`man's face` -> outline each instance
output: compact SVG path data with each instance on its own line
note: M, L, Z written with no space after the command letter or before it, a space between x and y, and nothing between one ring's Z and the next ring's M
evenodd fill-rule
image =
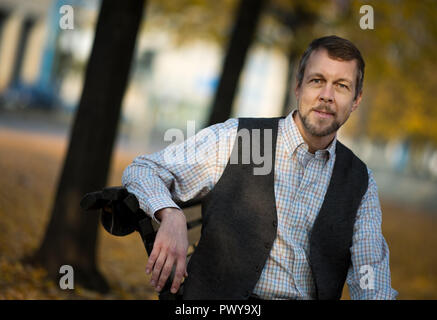
M298 106L298 114L306 131L313 136L322 137L335 133L346 121L350 115L358 106L361 100L361 91L354 101L356 82L356 77L358 70L357 65L355 60L347 61L336 60L329 57L326 49L320 49L313 52L309 57L301 85L295 89Z

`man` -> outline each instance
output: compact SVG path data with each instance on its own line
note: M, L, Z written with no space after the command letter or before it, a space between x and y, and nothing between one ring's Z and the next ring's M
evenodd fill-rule
M171 292L176 293L183 277L187 277L184 286L184 296L189 299L245 299L251 297L262 299L339 299L346 279L352 299L395 299L397 292L391 288L388 247L381 231L381 212L376 185L371 171L336 139L336 133L361 102L364 73L364 62L359 51L350 41L334 36L315 39L303 54L299 66L296 89L297 108L284 119L258 121L239 119L231 119L203 130L180 146L170 146L158 153L138 157L124 172L123 185L138 198L142 209L161 223L145 272L152 274L151 283L157 291L161 290L175 264L175 272ZM233 148L241 145L223 142L236 141L237 133L244 128L273 130L273 169L268 175L256 177L242 165L232 165L230 160ZM187 271L185 266L188 243L185 216L173 200L186 201L195 198L206 199L202 206L203 224L202 237ZM210 150L219 148L219 152L209 152L202 160L177 163L166 161L166 154L182 152L193 143L198 148ZM219 134L220 139L204 139L207 133Z

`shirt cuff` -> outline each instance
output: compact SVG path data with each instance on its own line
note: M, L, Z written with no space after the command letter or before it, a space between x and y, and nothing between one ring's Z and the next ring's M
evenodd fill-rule
M182 211L180 207L171 199L167 198L158 197L156 198L148 198L146 201L140 200L140 206L156 223L160 224L160 221L155 217L155 213L161 209L171 207L169 208L174 208L178 209Z

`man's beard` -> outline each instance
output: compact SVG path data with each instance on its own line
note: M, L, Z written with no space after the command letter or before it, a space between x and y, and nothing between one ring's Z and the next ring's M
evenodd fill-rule
M329 107L319 105L315 108L310 110L310 111L307 115L303 115L300 111L300 108L298 108L298 115L302 121L303 125L308 132L312 135L318 137L323 137L331 134L335 132L339 129L342 124L336 121L335 117L335 113L330 110ZM333 120L331 124L327 127L322 129L310 123L309 116L309 114L314 110L330 113L333 114Z

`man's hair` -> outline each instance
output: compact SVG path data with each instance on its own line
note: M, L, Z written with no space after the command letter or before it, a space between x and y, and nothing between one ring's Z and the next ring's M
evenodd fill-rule
M319 49L326 49L330 58L334 59L347 61L356 60L358 69L356 80L355 96L354 99L356 99L361 91L363 86L365 63L360 52L357 48L351 41L333 35L319 38L312 41L301 57L299 64L297 77L298 87L300 87L302 83L306 66L311 53Z

